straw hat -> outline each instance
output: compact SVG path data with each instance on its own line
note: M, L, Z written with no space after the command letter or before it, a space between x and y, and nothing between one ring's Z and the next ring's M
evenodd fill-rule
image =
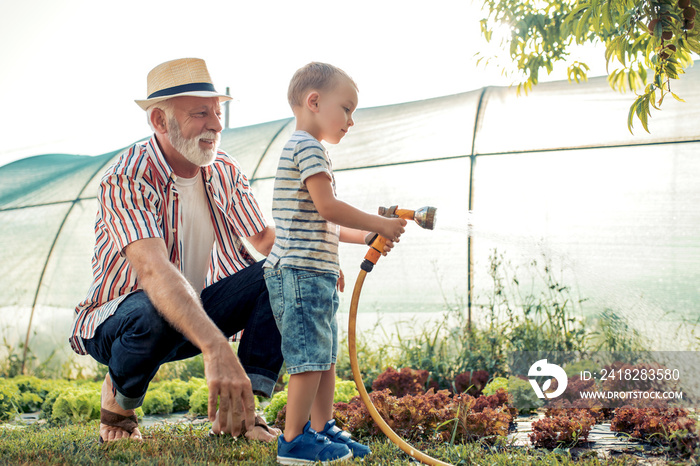
M160 64L150 71L147 78L147 90L148 98L144 100L134 100L140 107L145 110L155 103L178 96L219 97L220 101L232 100L230 96L217 93L213 85L204 60L196 58L184 58L170 61Z

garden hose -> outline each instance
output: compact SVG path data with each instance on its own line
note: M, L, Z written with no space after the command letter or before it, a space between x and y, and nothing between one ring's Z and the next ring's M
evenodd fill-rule
M389 439L403 451L422 463L430 465L440 465L453 466L448 463L443 462L432 457L413 447L398 436L384 420L374 406L364 386L357 360L356 335L356 320L358 304L360 295L367 271L363 269L359 273L355 285L352 297L349 314L348 335L349 354L352 371L355 383L362 399L370 414L381 430Z

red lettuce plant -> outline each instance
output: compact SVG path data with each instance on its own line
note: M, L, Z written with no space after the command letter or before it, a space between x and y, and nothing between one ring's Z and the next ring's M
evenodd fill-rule
M390 366L383 373L378 376L372 384L372 391L380 391L388 388L393 396L402 397L406 395L416 395L424 393L429 374L427 370L416 370L408 368L402 368L399 372Z
M389 389L371 392L369 397L378 412L393 431L402 437L411 440L433 440L438 426L453 417L453 401L447 389L435 393L432 389L422 395L408 395L398 398L392 395ZM355 397L348 403L334 403L334 417L338 425L358 437L367 436L377 436L381 434L379 427L375 424L363 402L359 397Z
M595 423L594 418L585 410L569 410L566 415L561 415L540 419L532 423L532 432L529 436L531 442L535 447L554 448L562 446L572 447L583 441L587 441L591 428Z
M455 378L455 385L456 393L461 393L465 392L472 396L476 397L480 395L490 379L490 376L488 372L484 370L478 370L476 371L469 371L458 374Z
M424 394L408 395L398 398L392 395L389 389L369 393L370 400L389 427L400 436L410 441L450 441L454 435L456 440L461 442L479 440L492 443L496 438L506 436L516 413L509 403L508 395L503 389L490 396L473 397L467 394L453 396L446 390L435 392L431 389ZM358 437L383 435L375 423L360 398L355 396L350 403L335 403L334 408L334 417L338 425Z
M503 388L492 395L475 398L467 394L455 396L456 404L454 408L457 421L456 434L457 439L464 442L475 441L481 441L492 444L499 438L507 436L514 417L517 411L509 405L507 392ZM451 437L451 432L442 432L443 439L447 440Z
M611 430L615 432L623 432L631 435L634 439L661 444L667 446L671 452L679 456L687 456L694 452L699 445L696 421L689 417L689 412L682 408L641 408L630 406L626 406L617 410L611 422Z
M581 412L585 412L593 418L596 423L602 422L607 419L610 419L612 410L595 405L594 400L580 399L572 402L568 400L558 400L548 405L545 409L545 417L557 417L578 416Z
M547 403L545 413L547 417L567 416L572 415L571 410L576 411L575 416L580 411L585 411L593 417L597 423L607 419L611 419L614 410L608 407L606 401L592 396L588 398L582 398L581 393L586 392L593 394L598 389L594 380L584 380L577 376L571 378L564 393L558 398ZM556 385L556 379L553 384Z

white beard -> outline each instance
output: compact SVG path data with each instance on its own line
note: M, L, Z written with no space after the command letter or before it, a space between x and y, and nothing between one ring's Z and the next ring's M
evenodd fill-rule
M214 162L219 145L220 139L220 134L210 131L205 132L193 138L189 139L184 138L177 121L173 116L168 121L168 133L170 141L175 150L185 157L189 161L194 164L201 167L209 165ZM216 141L213 149L202 149L199 145L200 139L208 139Z

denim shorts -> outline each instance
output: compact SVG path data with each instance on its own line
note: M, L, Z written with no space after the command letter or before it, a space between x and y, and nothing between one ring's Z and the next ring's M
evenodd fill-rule
M264 268L264 275L269 294L272 311L282 338L281 348L288 374L293 374L314 371L328 371L336 361L338 346L338 330L336 314L339 306L339 300L336 286L339 274L330 272L318 272L292 268Z

